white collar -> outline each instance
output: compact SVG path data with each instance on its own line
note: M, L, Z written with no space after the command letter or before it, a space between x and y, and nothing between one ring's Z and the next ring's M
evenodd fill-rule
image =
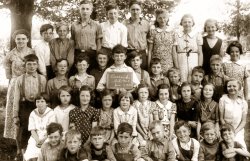
M165 105L164 105L158 100L157 99L156 103L160 108L170 110L172 105L172 102L168 101L169 102Z
M134 106L133 108L132 104L127 112L122 111L120 107L117 108L117 111L119 115L124 115L125 113L130 115L134 114Z

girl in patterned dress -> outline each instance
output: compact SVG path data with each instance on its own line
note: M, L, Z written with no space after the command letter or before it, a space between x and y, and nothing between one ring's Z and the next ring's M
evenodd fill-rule
M174 128L176 112L176 104L169 101L169 86L166 84L163 84L159 85L157 93L158 95L158 100L155 102L156 106L156 107L153 113L154 113L154 120L161 120L163 126L165 131L165 137L171 140L172 140L174 132Z
M200 134L201 126L206 122L211 122L216 125L215 126L216 133L219 134L219 107L218 103L213 100L214 91L215 87L212 83L208 83L204 85L204 86L201 93L201 100L199 101L197 106L198 110L198 115L197 134L197 140L200 140Z
M149 125L153 120L153 116L152 112L155 107L155 103L148 100L149 96L149 87L146 85L148 84L139 84L138 87L137 92L139 99L134 101L133 106L137 109L138 117L138 122L136 126L136 128L138 132L138 140L142 146L144 140L145 141L146 141L150 139Z
M234 41L227 47L226 54L227 52L230 56L230 60L228 63L224 63L223 66L223 70L224 72L228 77L237 79L242 84L243 88L244 89L240 91L239 95L246 99L247 101L248 97L248 83L247 79L249 76L249 74L246 68L246 66L241 65L239 61L240 59L240 55L243 54L242 46L238 41Z
M149 43L148 62L150 64L152 58L156 57L160 59L163 71L163 73L166 73L171 67L176 66L177 60L175 55L173 55L172 48L174 41L174 33L169 30L168 27L169 16L166 10L164 9L157 9L155 13L156 15L156 21L150 32L150 37L148 41Z
M98 125L104 128L105 130L105 141L110 144L114 137L114 128L113 115L113 111L114 111L112 107L111 108L113 100L113 96L111 92L111 91L106 89L106 90L103 91L101 95L102 99L102 110L101 108L100 113Z

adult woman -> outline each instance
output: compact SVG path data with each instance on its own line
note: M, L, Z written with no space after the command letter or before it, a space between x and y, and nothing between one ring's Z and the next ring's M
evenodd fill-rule
M209 74L210 70L210 66L209 61L212 55L219 55L222 57L224 56L223 49L222 40L215 35L217 30L218 30L218 25L216 20L212 19L207 19L205 22L204 28L204 32L208 33L207 34L207 35L203 37L203 43L202 47L203 57L203 68L206 74Z
M238 95L238 94L242 87L241 83L237 80L233 78L230 78L226 83L225 88L226 94L222 96L219 102L220 119L221 125L222 125L226 123L230 124L234 127L235 131L235 141L238 141L242 146L246 147L246 144L244 140L244 128L246 124L246 120L247 116L248 106L246 101Z
M182 17L180 25L183 27L183 31L175 34L175 39L173 49L173 54L178 56L177 57L178 59L177 68L180 68L181 78L182 82L189 80L189 79L191 75L192 68L199 65L202 65L203 57L202 49L201 45L203 44L202 36L200 34L193 31L192 28L194 26L194 22L193 18L190 14L186 14Z
M14 91L16 79L19 76L25 73L25 67L24 58L25 56L30 54L34 54L34 51L30 48L27 45L29 41L29 34L26 30L22 29L15 31L12 36L16 44L15 48L11 50L5 58L4 63L6 74L6 78L10 80L7 95L6 112L5 121L4 136L5 138L9 138L16 139L16 131L15 127L13 120L13 109ZM17 150L17 154L20 154L20 150L18 147ZM17 139L17 148L18 146L19 144Z

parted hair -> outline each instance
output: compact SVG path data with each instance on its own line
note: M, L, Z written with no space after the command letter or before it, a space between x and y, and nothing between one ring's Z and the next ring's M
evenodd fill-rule
M36 61L38 64L38 57L34 54L30 54L28 56L27 54L24 58L25 64L29 61L33 61L32 62Z
M191 18L193 23L193 27L195 24L194 19L192 15L190 14L184 14L181 19L180 24L182 27L182 23L185 18Z
M127 48L123 46L120 44L119 44L115 46L114 47L112 51L113 56L115 53L125 53L123 54L128 55L126 54L127 52Z
M50 24L43 24L40 28L40 33L42 36L42 33L50 29L53 31L54 29L52 25Z
M16 29L12 35L12 39L15 40L16 36L20 34L24 34L29 40L30 38L30 34L27 30L23 29L18 29L17 31Z
M194 91L191 85L191 83L190 83L186 81L187 82L183 82L181 85L181 86L178 87L177 92L180 96L181 94L181 92L184 87L189 86L191 90L191 95L195 94L194 93Z
M130 105L132 105L134 100L132 94L129 92L121 92L119 95L118 99L119 103L123 97L126 97L130 99Z
M226 50L226 53L230 55L231 53L231 48L233 47L237 47L239 50L240 54L243 54L243 51L241 43L237 42L239 41L234 41L232 42L228 45L228 46Z
M47 131L47 135L49 135L57 131L59 131L59 134L62 135L63 130L62 125L58 123L53 122L49 124L46 129Z
M117 131L117 135L127 132L125 133L129 133L130 137L131 136L133 132L133 128L131 124L130 126L130 124L126 122L122 122L118 127Z
M215 24L216 28L216 30L217 32L219 28L218 21L214 19L207 19L204 24L204 32L208 32L206 30L207 23L211 22Z

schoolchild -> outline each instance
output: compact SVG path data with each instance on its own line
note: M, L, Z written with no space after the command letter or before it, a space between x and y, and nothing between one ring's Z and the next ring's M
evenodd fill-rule
M202 83L205 73L201 66L197 66L192 69L191 80L191 86L194 93L193 95L196 100L200 100L202 88L203 88Z
M178 89L181 85L182 84L181 80L180 73L179 69L175 68L170 68L167 73L167 76L169 80L170 84L170 101L174 102L179 99L181 98L180 94L178 94Z

